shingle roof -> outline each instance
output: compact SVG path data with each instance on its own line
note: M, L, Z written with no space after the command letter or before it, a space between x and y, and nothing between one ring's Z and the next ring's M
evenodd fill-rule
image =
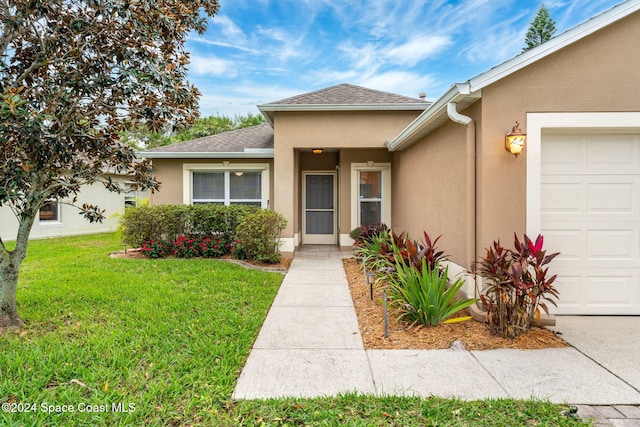
M277 101L264 104L265 106L278 105L358 105L381 104L410 104L423 103L428 104L424 100L366 88L348 84L341 84L298 95Z
M165 154L174 153L179 157L179 153L241 153L246 151L246 149L252 150L259 149L273 149L274 145L274 136L273 129L267 123L251 127L204 137L192 140L161 147L145 151L141 155L148 158L159 157L159 153Z

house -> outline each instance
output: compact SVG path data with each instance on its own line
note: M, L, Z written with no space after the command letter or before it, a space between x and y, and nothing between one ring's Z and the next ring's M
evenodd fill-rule
M30 238L45 238L95 233L115 231L118 227L119 215L123 213L126 205L135 205L138 199L148 197L148 191L140 192L129 190L120 194L109 191L100 183L89 185L84 185L78 195L75 206L81 206L85 203L97 205L101 209L105 210L105 221L98 223L91 223L82 216L78 208L69 204L71 200L63 200L45 205L41 208L38 216L35 220L30 233ZM0 235L9 241L16 238L18 227L18 221L9 206L2 206L0 210ZM104 176L110 176L113 182L119 184L126 190L129 186L127 181L131 180L130 176L114 173L109 173Z
M443 235L438 245L447 251L452 268L462 273L497 238L510 247L514 233L543 234L547 250L562 252L552 265L561 297L557 314L640 314L640 70L640 0L627 1L545 43L463 83L457 84L433 103L348 85L341 85L258 106L269 125L196 140L142 153L152 160L163 189L152 198L152 203L246 202L277 210L289 220L283 235L283 253L291 255L300 244L330 244L350 247L349 232L361 223L382 221L417 238L426 229L431 236ZM527 134L523 153L516 157L505 149L505 134L517 125Z

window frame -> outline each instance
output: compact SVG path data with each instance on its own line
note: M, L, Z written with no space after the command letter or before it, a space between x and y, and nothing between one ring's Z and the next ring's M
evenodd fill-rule
M214 203L227 205L236 204L247 204L260 202L260 207L265 209L269 207L269 164L265 163L238 163L224 162L222 163L183 164L183 200L184 204L191 205L201 203ZM230 188L230 174L238 171L247 172L261 172L261 199L231 199ZM193 179L194 173L207 173L224 172L224 199L193 199Z
M381 202L381 216L380 220L382 223L391 224L391 163L378 163L371 161L365 163L351 163L351 228L354 229L360 226L361 210L361 202ZM381 191L380 198L360 198L360 172L381 172Z
M54 224L61 223L61 203L55 200L51 200L53 201L48 201L43 204L40 208L38 212L38 222L44 224ZM50 204L56 205L55 206L55 208L56 214L54 219L42 219L40 215L43 207Z

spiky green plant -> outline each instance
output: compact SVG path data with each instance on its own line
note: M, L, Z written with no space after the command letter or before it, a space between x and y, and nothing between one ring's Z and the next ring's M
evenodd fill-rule
M477 301L473 299L465 300L459 300L456 295L465 283L462 279L458 279L448 287L448 266L443 270L430 267L426 258L422 258L422 268L419 269L397 256L395 275L388 275L388 280L390 292L390 304L401 312L398 318L414 324L421 324L435 326L441 323L451 316Z

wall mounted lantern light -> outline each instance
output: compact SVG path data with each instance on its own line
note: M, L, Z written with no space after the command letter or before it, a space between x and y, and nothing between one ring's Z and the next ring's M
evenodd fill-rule
M506 134L505 139L505 149L516 157L522 153L526 139L526 134L519 127L519 123L520 122L516 121L516 125L513 127L512 131Z
M315 154L321 154L323 153L323 149L321 148L314 148L313 150L312 148L312 153Z

